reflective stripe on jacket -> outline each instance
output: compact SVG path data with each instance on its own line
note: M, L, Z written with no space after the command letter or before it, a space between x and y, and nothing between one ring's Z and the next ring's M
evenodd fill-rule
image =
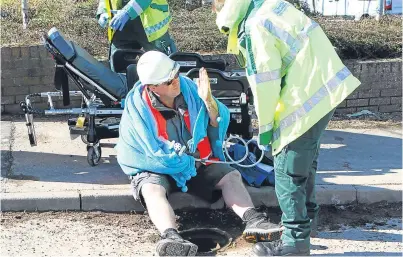
M302 135L325 115L335 108L361 84L344 65L338 56L329 40L319 25L287 2L282 0L267 0L258 2L247 18L244 24L244 33L239 33L238 42L247 66L247 75L254 97L254 103L259 122L259 143L265 145L271 142L274 155L278 153L287 145Z
M126 10L132 20L139 16L142 22L143 27L146 34L149 42L154 41L161 37L168 31L169 25L172 19L170 14L169 7L167 0L135 0L129 1L125 6L123 0L100 0L97 12L97 16L103 13L107 13L107 6L109 1L111 6L111 10L119 10L123 9ZM112 18L112 13L108 15Z

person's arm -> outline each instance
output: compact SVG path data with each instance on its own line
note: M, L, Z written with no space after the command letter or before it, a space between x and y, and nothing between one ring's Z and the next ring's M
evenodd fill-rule
M99 19L101 14L106 13L105 0L99 0L99 2L96 14L96 18Z
M205 102L207 110L209 115L210 121L210 125L214 127L218 127L218 124L217 119L219 116L218 111L218 107L216 102L214 99L210 99L212 100L206 103Z
M218 124L217 119L219 115L218 110L218 106L216 102L211 93L211 90L209 78L207 72L204 67L199 70L199 80L197 84L198 86L198 93L205 105L210 119L210 125L214 127L218 127Z
M152 0L131 0L122 8L129 16L131 20L135 19L136 18L146 9L151 5Z
M110 23L110 27L114 30L116 31L117 30L122 31L125 25L129 20L133 20L139 16L146 9L150 6L151 2L151 0L132 0L126 4L121 10L117 11L116 15L113 17Z
M267 145L271 144L273 132L274 118L279 99L280 99L281 83L281 68L282 62L280 53L276 45L279 43L275 37L265 28L263 24L257 22L256 24L248 25L248 29L246 34L247 62L247 76L254 98L254 104L259 124L259 132L258 141L259 145Z

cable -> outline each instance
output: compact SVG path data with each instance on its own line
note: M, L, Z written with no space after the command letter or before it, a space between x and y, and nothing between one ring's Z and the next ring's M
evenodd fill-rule
M246 142L242 137L236 136L231 135L224 141L223 146L225 150L226 157L231 161L229 162L225 161L221 161L204 159L195 158L196 161L199 161L203 163L214 163L233 164L238 165L238 166L246 168L254 167L255 166L261 162L264 156L264 152L262 151L260 158L254 163L247 165L241 164L248 156L249 152L248 145L255 140L251 139ZM241 159L236 161L232 159L228 151L228 148L224 146L232 140L233 139L235 139L242 142L246 149L245 154ZM184 151L183 147L179 153L180 156Z

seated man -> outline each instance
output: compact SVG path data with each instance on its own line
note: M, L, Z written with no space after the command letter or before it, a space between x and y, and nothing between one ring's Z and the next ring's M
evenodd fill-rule
M128 94L120 125L120 135L117 147L117 159L124 172L131 177L134 198L140 201L148 211L150 218L161 234L162 240L158 242L156 249L159 256L194 256L197 251L197 246L188 241L183 240L176 229L175 216L167 197L171 193L181 189L212 203L218 200L222 195L226 204L232 208L234 212L246 222L244 236L265 237L269 240L279 239L281 227L270 222L264 213L260 213L255 209L238 171L226 164L195 161L203 159L225 160L222 147L223 142L229 122L229 112L226 106L215 99L211 93L209 80L206 70L202 67L198 84L185 77L179 76L179 65L161 52L149 51L142 55L138 63L137 69L140 80Z

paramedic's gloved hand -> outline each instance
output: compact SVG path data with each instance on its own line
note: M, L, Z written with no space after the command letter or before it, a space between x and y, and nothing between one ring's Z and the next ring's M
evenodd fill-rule
M266 152L270 151L270 145L260 145L259 143L258 148L262 151Z
M253 152L255 155L255 150L254 152L253 148L256 147L260 150L266 152L270 151L270 145L264 145L260 144L257 140L252 140L249 144L249 150Z
M117 12L117 13L112 19L110 23L110 26L113 30L118 31L116 30L122 31L124 26L128 22L130 18L128 14L125 10L121 10Z
M98 20L98 24L103 28L106 28L107 27L108 19L108 14L106 13L102 13L99 18Z
M254 150L253 151L254 147L256 147L260 150L264 152L266 152L270 151L270 145L264 145L260 144L257 140L252 140L249 144L249 149L252 153L256 154Z

